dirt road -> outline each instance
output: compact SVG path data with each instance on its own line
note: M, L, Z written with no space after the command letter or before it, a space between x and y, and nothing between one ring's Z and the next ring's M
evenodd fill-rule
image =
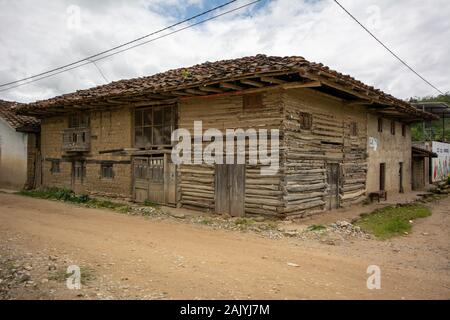
M415 222L412 234L389 241L365 240L357 239L332 246L315 241L286 238L275 240L262 237L256 234L222 230L213 230L207 226L194 225L181 221L130 216L105 210L89 209L59 202L35 199L9 194L0 194L0 271L9 268L27 275L22 284L10 289L5 298L44 299L245 299L375 299L450 298L450 228L450 197L433 206L433 216ZM79 290L69 290L63 282L53 276L73 263L88 271L93 277ZM369 290L365 284L368 276L366 272L368 265L378 265L381 269L381 290Z

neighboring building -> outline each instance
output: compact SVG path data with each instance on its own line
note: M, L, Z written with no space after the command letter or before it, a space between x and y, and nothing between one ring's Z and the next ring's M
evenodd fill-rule
M15 115L14 108L17 103L0 100L0 187L17 189L26 188L32 188L36 186L35 179L35 168L36 164L39 140L39 121L32 117Z
M251 57L200 64L192 67L173 70L147 77L120 81L22 106L19 113L42 118L42 130L43 186L65 186L80 192L127 198L141 202L147 199L154 202L234 215L262 214L283 217L299 217L361 202L369 192L383 190L394 193L411 191L411 139L409 123L433 116L389 95L319 64L311 63L300 57L270 57L259 55ZM193 133L194 121L202 121L204 131L213 128L221 130L239 128L280 129L280 170L274 175L261 175L261 164L211 164L173 165L171 158L171 133L174 128L184 128Z
M432 152L436 153L437 157L432 159L431 174L432 182L436 182L445 181L449 178L450 172L450 144L442 142L432 141L431 146Z
M412 153L412 158L413 162L412 167L412 188L417 191L424 190L428 188L432 183L432 173L431 171L433 158L437 158L437 154L431 151L431 143L427 142L413 142Z
M422 134L426 141L427 142L414 142L415 146L426 150L433 155L424 159L425 177L425 185L448 180L450 172L450 144L445 140L448 128L446 128L446 119L450 118L450 106L444 102L419 102L412 104L419 110L424 111L435 115L439 121L426 121L426 118L422 122ZM440 123L442 124L442 137L434 131L435 125ZM420 152L416 152L416 154L419 158L416 157L416 167L418 168L420 164L419 156ZM420 176L417 180L417 181L421 181ZM419 170L415 170L416 174Z

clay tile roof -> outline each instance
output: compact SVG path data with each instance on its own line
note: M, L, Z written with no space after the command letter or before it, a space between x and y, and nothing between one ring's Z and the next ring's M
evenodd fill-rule
M108 84L59 96L46 100L38 101L19 108L23 115L32 110L44 111L46 108L82 104L86 102L121 96L127 96L139 94L169 92L175 90L187 89L197 86L208 85L224 81L231 81L235 79L261 75L269 75L273 73L301 73L302 77L309 79L318 79L325 84L325 80L332 85L338 85L347 90L375 100L380 104L393 105L403 112L418 116L427 116L427 114L419 111L408 103L365 84L348 75L332 70L320 63L310 62L299 56L288 56L284 57L260 55L259 55L199 64L186 68L175 69L149 76L112 82Z
M39 130L40 123L38 119L29 116L17 115L14 110L21 104L14 102L0 100L0 118L4 119L11 127L18 131L35 131Z

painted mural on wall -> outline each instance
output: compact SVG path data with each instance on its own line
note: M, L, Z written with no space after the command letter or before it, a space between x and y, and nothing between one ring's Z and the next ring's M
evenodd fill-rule
M450 144L446 143L436 142L432 141L432 151L438 155L438 158L432 158L432 180L433 182L445 180L448 176L450 172Z

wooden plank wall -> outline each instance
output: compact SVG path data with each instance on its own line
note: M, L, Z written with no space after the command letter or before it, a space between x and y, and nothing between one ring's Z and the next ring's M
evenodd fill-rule
M342 207L363 199L365 189L366 157L366 120L363 109L346 106L341 102L319 93L313 93L308 89L288 90L283 98L285 117L283 124L284 134L283 142L284 146L283 159L285 174L282 184L283 197L285 204L284 214L288 217L301 217L325 210L325 197L328 191L326 167L328 163L339 163L341 168L340 183L340 202ZM308 130L301 130L300 125L300 112L306 112L312 114L312 128ZM357 122L357 135L353 137L350 133L351 122Z
M204 131L210 128L216 128L225 133L225 129L248 128L263 129L280 129L283 118L283 110L281 100L281 92L267 92L262 94L262 106L252 109L243 109L243 96L232 96L217 98L198 98L190 100L180 101L178 109L178 127L188 129L193 134L194 121L202 121ZM178 171L178 188L179 200L182 206L187 208L200 209L213 212L215 207L215 174L213 165L195 165L181 165ZM245 214L254 214L276 215L282 212L284 206L280 182L282 173L272 176L260 176L260 165L252 166L246 165L246 173ZM246 151L248 159L248 145ZM204 146L210 143L205 141Z

